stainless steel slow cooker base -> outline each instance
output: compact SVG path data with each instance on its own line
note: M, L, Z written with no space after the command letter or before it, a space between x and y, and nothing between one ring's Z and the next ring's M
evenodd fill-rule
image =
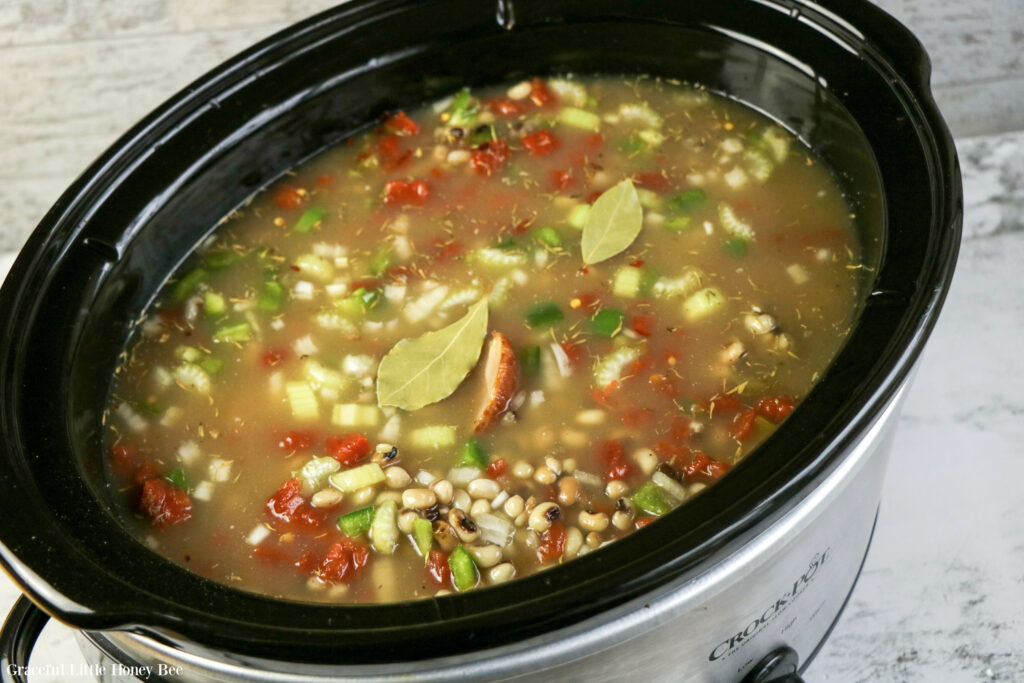
M899 408L906 391L905 385L832 473L797 507L731 556L693 580L667 585L613 611L542 638L460 656L410 664L342 666L322 666L238 657L223 653L175 647L148 638L121 632L81 632L80 647L106 683L135 681L139 672L181 681L279 681L283 682L338 681L542 681L585 680L592 683L630 680L715 683L734 683L742 678L767 654L786 645L807 661L826 637L851 592L870 542Z

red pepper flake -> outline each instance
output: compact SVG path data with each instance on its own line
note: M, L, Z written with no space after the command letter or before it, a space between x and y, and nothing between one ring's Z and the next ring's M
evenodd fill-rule
M632 316L630 325L635 332L640 335L646 337L652 336L655 324L655 316L652 314L636 314Z
M501 116L517 116L525 112L525 107L517 101L502 97L491 99L487 104L488 108L496 115Z
M349 433L338 436L334 436L326 438L326 446L328 454L342 464L348 466L353 466L366 457L372 452L368 439L364 435L356 433Z
M337 583L345 581L351 578L368 563L369 551L367 547L350 539L345 538L331 546L315 573L321 580L331 583Z
M405 181L401 180L393 180L385 183L384 203L388 205L409 205L420 206L425 202L430 193L428 185L422 180Z
M521 221L514 226L512 230L513 234L521 235L527 232L535 221L534 217L526 220Z
M559 148L561 143L548 129L543 129L524 136L522 141L529 154L533 156L545 156L550 154Z
M176 524L190 519L192 515L192 503L187 492L173 485L161 478L151 478L144 484L139 506L140 511L152 520L156 526L161 527Z
M571 366L575 367L583 360L585 351L583 343L575 343L567 340L560 343L560 346L565 353L569 361Z
M278 443L278 447L289 453L308 449L312 446L315 440L315 435L310 432L296 431L289 431L281 437Z
M474 171L483 175L490 175L505 165L511 156L506 140L492 140L483 144L471 153L470 164Z
M657 518L655 517L642 517L644 518L639 518L634 521L634 527L638 530L646 526Z
M645 261L642 259L635 259L629 263L630 266L636 268L642 268L644 265Z
M556 100L554 95L548 88L543 79L536 78L531 81L531 91L529 97L534 104L539 107L546 107L555 104Z
M301 493L301 485L297 477L284 482L279 490L267 500L266 508L272 517L283 522L309 528L316 528L322 523L323 519L320 512L307 503Z
M404 111L400 111L389 119L386 123L386 128L392 132L400 136L415 136L420 130L418 125L406 115Z
M317 186L322 187L328 187L332 185L334 181L333 175L327 174L323 174L318 177L316 182Z
M552 192L560 192L566 189L572 179L571 171L553 169L548 173L550 173Z
M264 366L269 368L277 365L288 358L292 352L287 348L272 348L274 349L269 349L262 354L261 361Z
M488 477L492 479L496 479L504 475L507 470L507 461L503 458L499 458L489 464L484 473Z
M377 142L377 151L381 158L383 168L388 171L393 171L401 168L407 164L411 159L413 153L411 149L402 150L399 136L392 134L383 134Z
M634 175L634 182L638 187L650 190L654 192L661 193L668 192L671 188L668 179L659 172L639 172Z
M285 210L289 210L297 208L302 204L303 199L297 188L290 184L283 184L275 191L273 196L275 204L280 208Z
M730 427L730 433L733 438L741 442L746 440L752 433L757 415L756 411L752 410L746 410L736 415Z
M434 549L429 552L426 562L425 567L430 580L439 585L446 586L451 582L451 571L445 553L437 549Z
M633 468L627 460L625 450L620 441L616 440L607 440L601 444L600 458L606 464L606 468L603 474L604 479L609 481L617 479L622 480L626 478L633 472Z
M547 530L543 532L540 542L537 548L537 554L538 558L541 563L547 562L554 559L560 558L564 552L567 534L564 524L560 520L555 520Z
M755 409L758 414L773 422L778 423L788 417L795 407L795 403L794 399L784 396L776 397L763 397L758 400L755 405Z

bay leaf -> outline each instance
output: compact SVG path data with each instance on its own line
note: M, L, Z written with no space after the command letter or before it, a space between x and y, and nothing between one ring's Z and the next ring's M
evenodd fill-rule
M447 326L415 338L406 338L397 342L379 364L377 380L377 394L379 407L392 406L412 411L450 396L458 387L478 361L487 329L488 317L487 298L471 306L462 318Z
M603 261L623 251L635 241L642 227L643 213L638 194L631 180L626 179L604 192L594 203L587 214L583 229L581 245L584 263L589 265Z

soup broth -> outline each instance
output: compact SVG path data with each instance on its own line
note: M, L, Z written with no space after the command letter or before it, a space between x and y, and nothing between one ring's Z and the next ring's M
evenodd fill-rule
M320 155L225 219L157 298L117 372L105 416L110 477L130 527L150 548L196 573L244 590L297 600L337 602L397 601L496 584L571 560L641 528L712 485L768 437L806 395L843 343L858 310L864 268L849 206L828 169L791 135L747 107L699 88L648 77L528 80L508 87L459 92L442 102L389 117L372 130Z

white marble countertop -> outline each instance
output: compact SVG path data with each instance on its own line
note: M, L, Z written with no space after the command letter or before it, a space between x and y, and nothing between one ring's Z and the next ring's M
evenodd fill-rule
M1024 331L1024 299L1016 290L1024 280L1024 131L958 140L966 190L965 233L958 269L945 309L925 352L903 413L888 474L876 534L862 575L843 618L806 675L808 681L864 683L871 681L1024 681L1024 381L1024 358L1016 349ZM56 127L65 137L32 140L32 130L17 126L25 106L54 130L53 103L17 79L18 67L38 78L40 59L76 59L76 46L105 37L86 17L105 16L93 0L74 3L64 25L40 23L36 2L0 0L0 75L0 132L0 213L17 225L0 229L0 248L16 248L41 214L78 170L132 121L201 71L270 31L311 11L286 2L276 5L240 0L256 19L217 25L217 12L182 11L179 3L149 0L135 5L171 7L171 16L134 12L117 3L110 26L119 30L130 55L178 30L180 61L162 56L156 79L136 80L140 67L102 50L90 56L108 66L122 66L121 90L97 93L107 110L90 109L82 121ZM934 55L940 98L955 128L964 134L1021 127L1024 77L1018 50L991 47L1024 44L1024 21L1013 0L891 0L881 3L914 27ZM67 628L51 623L37 649L33 664L82 662ZM19 593L13 584L0 573L0 613L5 613ZM36 171L7 182L6 169L30 167ZM964 98L981 103L978 119L959 101ZM43 86L60 77L54 69L42 72ZM10 258L0 257L0 271L5 272ZM61 679L38 676L32 680L47 683ZM222 1L201 4L224 10ZM207 64L192 56L203 49ZM198 31L199 20L215 25ZM14 144L25 133L30 144Z

